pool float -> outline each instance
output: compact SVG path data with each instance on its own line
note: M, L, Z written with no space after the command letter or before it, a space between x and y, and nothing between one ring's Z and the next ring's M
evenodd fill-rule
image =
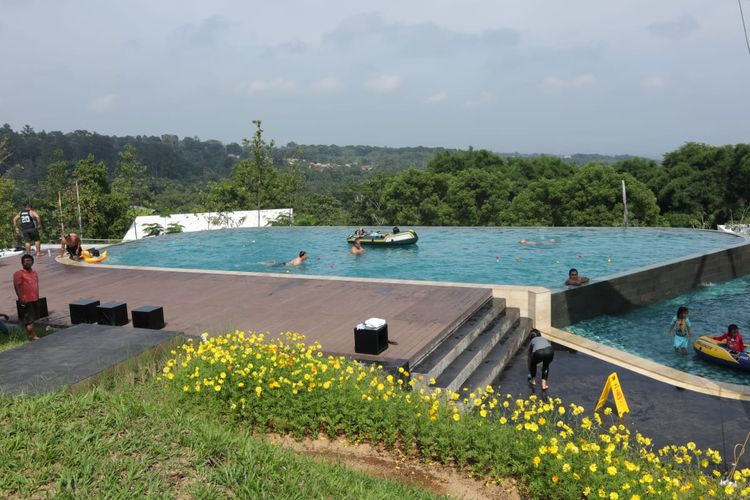
M98 256L94 256L87 250L83 250L82 253L83 260L84 260L88 263L98 263L103 261L107 259L108 255L106 250Z
M352 234L347 237L347 241L349 244L353 244L357 238L362 245L387 246L396 246L413 244L418 241L418 236L416 232L412 230L406 230L394 234L390 233L383 234L379 232L375 233L368 233L362 236L357 236L356 234Z
M715 340L708 336L702 336L694 341L693 346L697 354L704 359L714 362L721 365L750 372L750 355L747 351L739 353L732 354L726 345Z

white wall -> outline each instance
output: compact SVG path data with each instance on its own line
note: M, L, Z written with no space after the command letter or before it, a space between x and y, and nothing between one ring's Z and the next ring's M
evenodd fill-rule
M283 215L294 216L291 207L282 209L260 210L260 221L258 221L258 210L226 212L216 212L181 214L175 214L163 217L158 215L144 216L137 216L123 238L123 242L143 238L146 233L145 226L154 223L158 224L165 228L170 224L177 223L183 225L183 232L190 232L217 229L261 227L269 225L269 221L275 220L278 216Z

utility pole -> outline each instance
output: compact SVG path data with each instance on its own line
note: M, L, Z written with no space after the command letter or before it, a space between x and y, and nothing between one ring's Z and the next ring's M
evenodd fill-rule
M627 204L626 189L625 182L626 181L622 180L622 197L624 209L624 227L628 228L628 215Z
M82 225L81 211L80 204L80 199L78 179L76 177L75 182L76 193L77 203L77 210L79 230L79 234L81 238L83 238Z

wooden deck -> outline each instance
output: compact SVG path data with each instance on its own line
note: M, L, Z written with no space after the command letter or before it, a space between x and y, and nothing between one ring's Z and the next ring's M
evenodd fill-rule
M41 295L47 298L51 324L70 325L68 303L81 298L126 302L129 310L146 304L163 306L168 330L183 332L188 335L217 334L235 330L271 332L297 331L305 335L309 341L318 340L326 352L354 356L354 326L370 317L384 318L388 321L389 339L396 342L378 357L356 356L365 359L408 359L411 365L428 353L437 342L491 297L491 289L407 284L366 281L298 278L247 273L207 272L61 264L52 257L41 256L33 267L39 273ZM0 312L6 312L15 321L15 296L11 275L20 268L20 257L0 258Z

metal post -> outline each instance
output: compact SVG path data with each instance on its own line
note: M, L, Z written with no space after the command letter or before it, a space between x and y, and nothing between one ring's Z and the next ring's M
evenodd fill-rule
M82 224L81 212L80 203L80 199L78 179L76 177L75 182L76 193L77 203L78 220L79 230L79 237L83 239Z
M627 204L626 189L625 182L626 181L622 180L622 197L624 209L624 227L628 227L628 215Z

